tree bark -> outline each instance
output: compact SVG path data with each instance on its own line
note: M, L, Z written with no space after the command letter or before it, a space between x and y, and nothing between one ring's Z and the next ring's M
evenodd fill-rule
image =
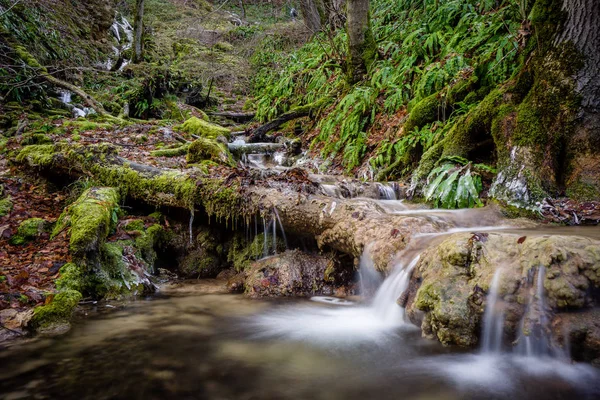
M136 64L143 60L143 44L142 40L143 34L143 28L144 6L145 0L136 0L136 10L134 24L134 54L133 60Z
M347 20L348 42L348 49L347 76L350 83L353 84L361 80L367 72L375 57L376 51L376 46L370 25L369 16L369 0L347 0Z
M287 122L292 120L308 116L314 113L325 104L328 99L324 99L307 105L294 108L271 121L255 129L251 134L250 138L252 142L258 142L265 141L266 134L271 131L278 128L278 127Z
M318 6L317 2L323 0L300 0L300 7L302 15L304 22L307 27L312 33L316 33L322 30L322 18Z
M572 135L567 141L567 160L565 184L569 192L580 194L581 188L585 188L584 200L597 199L600 194L600 1L594 0L564 0L562 10L568 14L562 30L557 36L556 44L572 43L584 59L582 68L574 75L576 93L581 97L581 106L576 126Z

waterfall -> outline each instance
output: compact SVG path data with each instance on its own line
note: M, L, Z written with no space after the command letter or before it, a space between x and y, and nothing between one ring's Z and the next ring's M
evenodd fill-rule
M499 353L502 346L502 339L504 320L504 313L500 310L498 310L498 291L501 274L501 269L497 269L494 274L490 287L490 290L486 300L486 304L483 322L482 345L482 353Z
M189 229L189 235L190 245L193 245L193 233L192 229L194 218L194 211L193 206L190 210Z
M371 305L374 314L386 322L391 324L401 322L405 322L405 308L398 305L397 300L408 288L411 274L421 255L417 255L407 264L401 264L397 265L392 273L383 283L376 293Z
M540 266L537 272L535 294L531 296L525 314L524 314L519 327L519 334L515 351L519 356L533 357L552 356L561 357L566 355L562 351L553 347L549 335L550 322L547 317L546 310L546 303L544 299L544 290L545 268Z
M365 246L359 262L358 277L358 281L361 295L365 298L370 298L374 296L376 292L380 287L383 281L382 275L376 270L374 263L372 259L369 246Z
M84 117L91 114L95 114L95 110L91 108L85 107L81 107L83 106L78 107L72 104L71 105L73 92L66 90L60 90L58 99L69 108L75 118Z
M265 257L266 258L269 254L268 250L267 235L267 227L265 218L263 216L263 231L264 235L263 252L263 257Z
M273 208L274 214L279 224L283 239L284 240L285 248L288 249L288 244L284 229L276 207Z
M277 237L276 227L277 229L275 217L273 214L271 223L272 225L272 232L273 250L273 254L277 255L277 242L276 235Z
M389 184L377 183L380 195L380 198L386 200L397 200L396 192L394 189L393 184Z

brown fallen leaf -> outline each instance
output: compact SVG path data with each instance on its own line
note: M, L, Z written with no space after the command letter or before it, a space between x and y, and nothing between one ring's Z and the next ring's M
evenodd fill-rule
M523 237L520 237L517 241L518 244L522 244L526 239L526 236L521 236Z

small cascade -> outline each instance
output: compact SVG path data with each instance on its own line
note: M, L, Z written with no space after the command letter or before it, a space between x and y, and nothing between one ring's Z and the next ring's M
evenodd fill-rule
M130 61L124 58L123 53L132 48L134 37L134 30L131 24L124 16L119 13L116 13L113 23L109 29L109 33L114 37L114 44L112 47L114 55L113 54L114 59L109 57L105 63L102 63L101 67L107 70L117 70L121 71Z
M420 255L417 255L407 264L402 263L397 265L392 273L383 283L377 292L372 302L371 307L375 315L382 319L384 322L392 324L400 322L405 322L405 308L398 305L396 300L407 290L409 283L412 271L418 262Z
M94 109L77 105L72 104L72 98L73 92L66 90L60 90L59 93L58 99L69 108L75 118L84 117L88 115L96 113Z
M500 353L502 346L502 338L504 322L504 312L498 309L498 292L501 274L501 269L497 269L494 274L490 287L490 290L486 300L486 307L484 312L482 342L482 347L481 349L484 354L491 353Z
M358 278L360 294L364 298L372 298L380 287L383 281L382 275L376 270L373 260L371 256L369 246L366 246L360 259L358 273Z
M271 223L272 227L272 232L273 250L273 254L276 255L277 253L277 226L274 214L272 217Z
M285 231L280 218L276 207L274 207L273 210L275 216L279 225L282 235L286 249L289 249L287 239L285 233Z
M189 240L190 246L193 245L193 230L192 230L194 218L194 210L192 207L190 210L189 229Z
M393 184L386 183L386 184L377 182L377 186L379 190L380 198L383 200L397 200L397 196Z
M262 218L263 222L263 231L264 235L263 250L263 258L264 258L268 257L269 253L268 249L267 226L265 218L264 217Z
M515 351L517 355L528 357L544 357L553 356L559 358L565 356L564 352L552 346L551 340L549 334L549 326L550 322L547 316L547 310L546 303L544 299L544 290L545 268L540 266L537 272L537 276L535 288L535 294L531 296L525 313L521 321L519 328L519 334Z

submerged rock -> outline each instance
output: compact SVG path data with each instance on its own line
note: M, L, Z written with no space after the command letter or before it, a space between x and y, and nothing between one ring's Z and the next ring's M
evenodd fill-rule
M516 338L520 322L534 293L535 282L533 278L540 269L544 268L543 290L548 308L537 312L547 313L586 309L595 306L598 300L594 293L600 286L600 241L589 238L573 236L534 236L528 237L504 233L463 233L453 235L424 252L412 275L410 289L403 300L407 306L407 314L412 321L421 326L424 336L436 338L444 344L457 344L463 346L473 346L478 342L485 305L485 294L489 293L491 281L497 268L502 269L498 295L504 309L504 334L510 338Z
M344 283L335 273L337 269L332 258L324 255L308 254L295 249L257 261L249 269L245 283L245 291L249 296L256 297L303 296L310 296L319 294L328 295L333 294L334 288L340 286Z

